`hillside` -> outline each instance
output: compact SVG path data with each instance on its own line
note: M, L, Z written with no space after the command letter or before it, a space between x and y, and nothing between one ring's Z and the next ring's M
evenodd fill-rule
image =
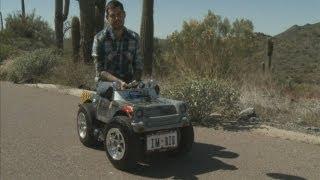
M290 79L297 83L303 83L320 84L320 22L315 24L307 24L303 26L299 26L295 25L283 32L273 37L274 43L274 47L273 58L272 62L274 69L273 68L274 75L282 81L286 81ZM254 59L255 64L261 67L260 64L263 60L267 63L266 49L267 41L267 36L258 35L258 39L256 49L250 59Z

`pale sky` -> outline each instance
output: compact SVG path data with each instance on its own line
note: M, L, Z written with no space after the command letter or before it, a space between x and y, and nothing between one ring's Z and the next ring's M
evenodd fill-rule
M294 25L304 25L308 23L312 24L315 23L320 22L320 0L155 0L154 11L154 16L155 36L157 37L164 38L176 30L180 30L182 26L183 21L187 21L191 19L202 19L207 13L210 10L223 17L227 17L231 22L238 18L245 18L250 20L253 22L256 32L262 32L269 35L276 35L284 31ZM54 0L25 0L26 11L30 12L34 9L36 10L36 14L42 16L53 28L54 24ZM119 0L123 3L127 13L126 24L127 27L139 33L142 8L142 0ZM21 0L1 0L1 5L0 9L3 14L4 18L10 13L21 10ZM73 16L79 16L78 2L75 0L71 0L69 19Z

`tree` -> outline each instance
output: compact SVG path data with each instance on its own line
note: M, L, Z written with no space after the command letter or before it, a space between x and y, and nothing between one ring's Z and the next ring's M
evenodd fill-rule
M144 61L144 68L145 74L150 76L152 75L153 57L153 43L154 31L153 12L154 0L144 0L143 3L143 7L142 18L140 34L141 34L141 48L142 54Z
M64 21L66 21L67 17L68 17L70 0L64 0L64 7L63 4L63 0L55 0L55 28L56 40L56 44L57 48L62 49L63 49L63 45L64 29L63 30Z

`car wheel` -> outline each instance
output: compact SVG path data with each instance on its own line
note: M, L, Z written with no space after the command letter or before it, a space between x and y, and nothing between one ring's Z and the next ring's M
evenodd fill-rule
M111 163L118 169L123 170L128 170L135 167L139 156L141 152L141 144L138 137L134 132L130 124L128 123L129 121L128 117L124 116L118 116L113 118L112 123L108 124L105 129L105 146L106 154Z
M88 147L91 147L98 144L98 142L94 137L93 132L92 117L89 111L89 108L90 104L85 104L81 105L78 111L77 118L77 130L79 137L80 140L82 144Z
M178 146L175 150L168 152L168 155L171 157L175 157L185 155L191 151L194 141L194 132L193 127L191 124L190 126L184 127L180 129L180 141Z

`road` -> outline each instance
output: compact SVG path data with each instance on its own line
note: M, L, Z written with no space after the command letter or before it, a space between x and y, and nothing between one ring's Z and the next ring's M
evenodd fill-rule
M66 95L53 91L28 87L5 82L1 82L0 86L1 96L1 175L0 179L125 179L152 179L156 178L183 179L296 179L320 179L320 146L269 137L248 131L226 131L195 127L195 143L191 155L180 159L173 159L162 156L156 157L150 157L147 164L141 165L133 172L123 172L115 169L107 159L104 150L100 148L88 148L83 146L78 139L75 120L79 98L74 96Z

